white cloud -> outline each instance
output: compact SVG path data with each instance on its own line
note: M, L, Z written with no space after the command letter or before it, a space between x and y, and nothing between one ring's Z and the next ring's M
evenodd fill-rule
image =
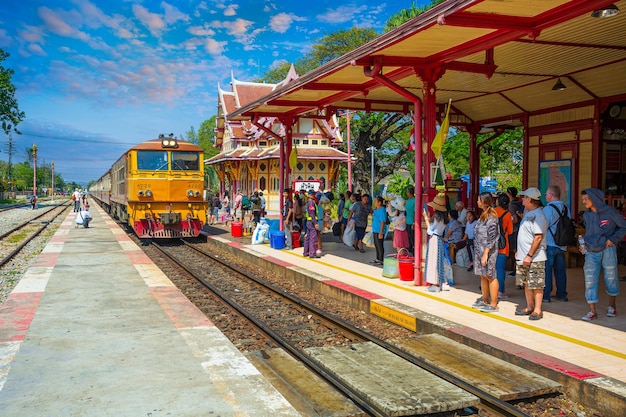
M318 20L325 23L336 24L343 23L352 20L355 16L359 15L367 10L367 6L354 7L352 6L340 6L332 9L328 9L324 14L320 14L316 16Z
M204 44L205 50L209 53L213 55L218 55L220 54L224 51L226 44L227 46L227 42L219 42L213 39L209 38L205 40Z
M154 36L158 36L165 27L165 23L161 17L157 14L149 12L146 8L135 3L132 7L133 13L138 20L144 25L145 25Z
M232 16L236 15L236 9L240 6L232 4L226 7L226 8L224 11L224 16Z
M29 44L27 48L31 53L42 56L47 56L47 53L43 50L41 46L37 44Z
M28 25L25 25L23 30L18 30L18 36L22 39L28 42L35 43L43 43L44 41L42 34L42 28Z
M66 18L70 17L68 13L62 14L45 7L40 7L38 10L39 17L44 21L45 28L58 35L77 39L87 42L89 39L89 35L72 26L65 21Z
M285 33L291 26L292 22L297 21L306 21L306 18L297 16L293 14L280 13L270 18L270 27L276 32L281 33Z
M174 23L177 21L181 20L186 22L190 20L190 18L187 14L183 13L177 8L165 2L162 2L161 5L163 8L165 13L164 20L167 23Z
M199 26L193 26L189 28L188 27L187 32L195 36L211 36L215 35L215 31L212 29L206 26L203 27Z

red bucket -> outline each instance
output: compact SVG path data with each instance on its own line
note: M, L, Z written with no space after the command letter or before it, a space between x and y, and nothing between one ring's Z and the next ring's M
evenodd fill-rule
M401 281L414 281L414 264L415 258L403 255L399 255L398 258L399 277Z
M241 222L235 222L231 223L231 235L234 237L242 237L243 235L243 223Z
M297 248L301 247L300 242L300 232L296 231L292 231L291 233L292 239L292 246L293 248Z

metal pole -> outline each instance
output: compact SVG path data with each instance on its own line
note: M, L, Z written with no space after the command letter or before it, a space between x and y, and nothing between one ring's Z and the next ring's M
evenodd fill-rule
M52 178L51 182L52 186L52 189L51 200L54 201L55 187L54 168L54 161L52 161L51 166Z
M347 147L348 161L347 165L348 171L348 190L352 192L352 173L351 150L351 139L350 116L350 111L348 110L346 111L347 123Z
M37 146L34 144L32 148L33 152L33 197L36 198L36 164L37 150Z
M373 204L374 194L374 153L376 150L376 148L372 146L366 149L371 152L371 201Z

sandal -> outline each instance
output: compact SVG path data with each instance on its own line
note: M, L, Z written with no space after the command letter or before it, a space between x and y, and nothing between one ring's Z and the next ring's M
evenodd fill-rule
M535 314L534 313L529 316L529 320L539 320L543 318L543 313Z
M515 315L520 316L530 316L532 312L532 310L528 310L524 309L522 310L517 310L515 311Z
M365 250L363 249L358 250L361 252L359 253L365 253Z

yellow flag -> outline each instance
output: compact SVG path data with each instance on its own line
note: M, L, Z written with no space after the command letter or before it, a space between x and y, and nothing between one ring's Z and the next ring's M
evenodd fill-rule
M297 163L297 151L296 147L293 147L290 154L289 159L289 165L292 170L296 167Z
M448 134L449 128L449 113L451 105L451 99L447 108L446 115L431 145L431 149L435 156L435 160L437 160L441 154L443 146Z

